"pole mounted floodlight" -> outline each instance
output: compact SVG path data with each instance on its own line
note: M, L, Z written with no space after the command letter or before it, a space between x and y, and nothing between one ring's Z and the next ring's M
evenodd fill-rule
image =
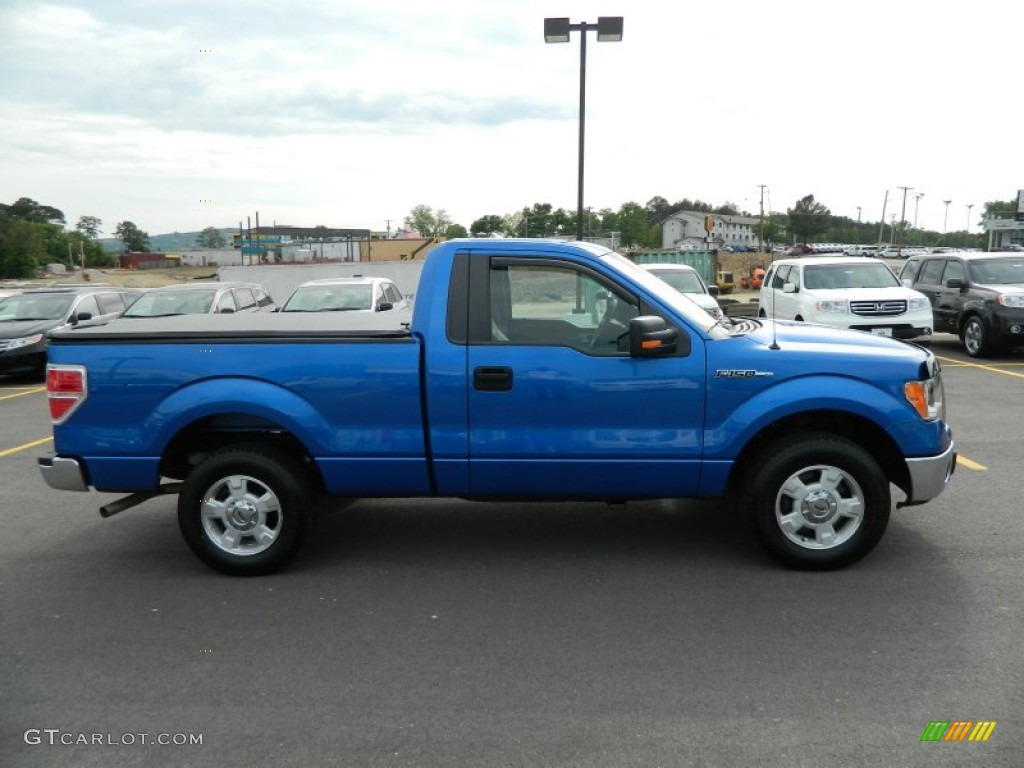
M580 63L579 113L577 216L576 240L583 240L584 159L585 135L586 32L595 30L598 42L621 42L623 34L623 17L599 17L596 24L584 22L573 24L567 17L544 18L544 35L545 43L566 43L570 41L570 32L575 31L581 32Z

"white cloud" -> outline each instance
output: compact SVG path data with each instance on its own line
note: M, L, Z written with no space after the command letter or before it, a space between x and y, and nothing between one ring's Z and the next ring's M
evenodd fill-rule
M760 183L769 185L771 208L783 210L810 193L837 213L877 221L887 189L892 213L900 184L922 192L918 223L938 229L950 198L950 228L962 228L967 203L1010 198L1024 180L1011 158L1014 52L992 32L1021 28L1024 14L1018 5L982 0L967 6L870 0L844 7L800 0L687 5L566 0L558 8L540 0L308 2L147 1L79 0L43 5L15 0L0 8L0 26L8 31L0 59L0 201L26 196L62 209L70 222L82 214L99 215L109 227L126 218L152 233L232 224L260 209L261 219L375 229L402 219L416 203L446 209L459 223L541 202L575 208L579 37L567 45L544 45L541 32L545 14L595 22L598 15L625 15L623 43L588 43L586 203L598 209L662 195L671 201L687 197L757 209Z

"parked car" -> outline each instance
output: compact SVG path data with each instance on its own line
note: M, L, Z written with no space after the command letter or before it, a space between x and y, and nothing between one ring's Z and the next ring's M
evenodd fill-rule
M903 284L919 291L929 299L936 331L953 333L959 336L967 353L973 357L984 357L1001 350L1024 346L1024 254L1013 252L978 253L963 251L959 252L924 254L909 259L899 274Z
M85 327L103 324L121 315L138 296L140 291L102 286L54 287L38 289L28 289L0 300L0 373L29 373L41 375L45 372L47 340L51 332L70 326Z
M715 285L709 287L703 280L697 270L690 266L682 264L658 263L640 265L646 270L663 280L679 292L687 296L713 317L717 319L723 317L723 311L715 298L719 293L719 288Z
M315 312L338 311L377 312L409 309L409 303L392 280L380 277L355 276L347 278L329 278L306 282L296 288L283 306L281 312Z
M843 254L848 256L871 257L878 256L881 249L881 247L877 245L850 245L843 249Z
M813 323L857 330L903 339L930 337L933 327L931 308L926 296L903 285L885 263L875 258L834 256L779 260L770 265L760 292L759 316Z
M269 295L258 283L232 282L182 284L149 289L124 313L124 318L162 317L189 314L214 314L244 312L274 311L277 307Z

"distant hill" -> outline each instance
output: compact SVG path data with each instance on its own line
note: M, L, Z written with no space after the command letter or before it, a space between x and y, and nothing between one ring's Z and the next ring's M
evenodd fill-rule
M150 235L149 239L151 252L167 252L171 253L198 249L196 242L200 232L177 232L154 235ZM120 252L122 247L120 240L113 238L103 238L98 241L107 251ZM233 228L219 228L227 243L231 243L231 235L237 232L237 227Z

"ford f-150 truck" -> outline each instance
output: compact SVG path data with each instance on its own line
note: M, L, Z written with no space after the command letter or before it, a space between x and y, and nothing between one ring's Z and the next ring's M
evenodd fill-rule
M424 264L414 309L404 322L373 316L254 314L123 321L52 338L46 384L56 452L38 460L43 477L52 488L130 493L100 510L107 516L161 493L178 492L178 523L188 545L207 565L230 574L268 574L287 563L308 537L323 493L343 497L453 497L486 500L626 500L735 495L767 552L789 567L834 569L856 561L874 548L890 520L893 484L905 495L898 506L924 503L941 493L955 468L955 446L945 419L941 369L931 352L909 343L859 332L760 319L716 320L662 281L619 254L592 245L538 240L461 240L439 245Z

